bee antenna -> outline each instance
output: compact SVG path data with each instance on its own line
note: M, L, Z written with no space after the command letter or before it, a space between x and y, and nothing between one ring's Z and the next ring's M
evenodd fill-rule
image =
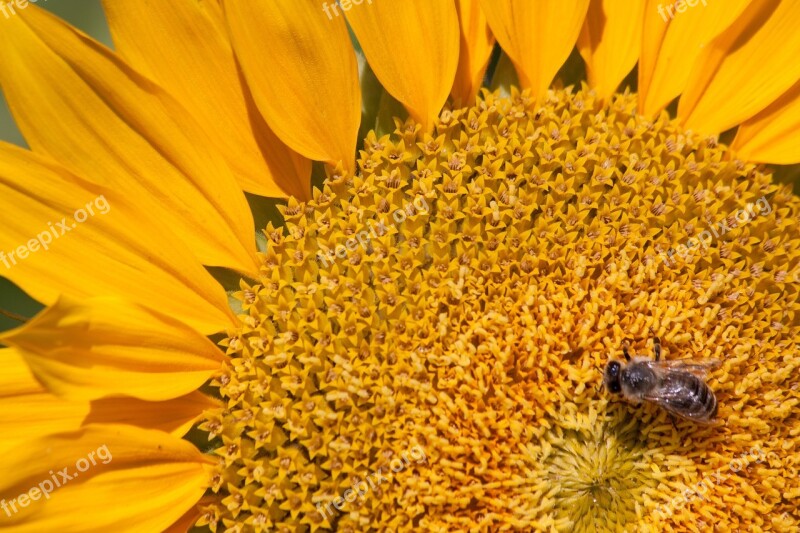
M628 340L625 340L623 343L622 349L624 357L625 357L626 361L630 361L631 359L630 355L629 354L629 350L630 344Z
M595 390L597 391L595 392L600 392L604 386L604 382L602 378L601 378L600 382ZM604 374L604 371L600 364L596 364L595 367L601 374L601 375Z

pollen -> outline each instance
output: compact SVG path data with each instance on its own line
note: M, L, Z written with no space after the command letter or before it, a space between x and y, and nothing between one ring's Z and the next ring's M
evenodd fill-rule
M774 183L769 169L741 161L718 139L683 130L665 113L651 120L636 115L636 95L621 93L605 103L586 89L553 91L540 103L515 90L507 97L485 91L473 108L447 109L429 134L411 120L397 120L393 134L365 137L355 176L331 167L322 188L305 204L292 200L283 208L284 228L268 227L260 280L242 281L237 297L241 323L222 343L231 359L207 386L224 402L199 425L216 460L198 522L214 531L483 531L487 530L596 531L703 531L702 523L730 530L791 531L799 526L800 410L800 202L787 186ZM705 427L672 419L656 406L621 402L602 389L602 369L627 340L636 354L651 354L651 328L662 340L665 359L712 357L723 362L707 381L719 400L719 423Z

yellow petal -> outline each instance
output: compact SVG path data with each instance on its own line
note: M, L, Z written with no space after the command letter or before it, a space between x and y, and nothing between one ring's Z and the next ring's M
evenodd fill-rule
M0 334L0 342L19 348L36 377L53 393L75 400L91 400L109 396L126 395L145 400L165 400L184 395L199 388L221 365L222 352L204 336L177 320L148 308L112 298L96 298L79 301L63 296L53 305L19 328Z
M94 532L106 531L125 532L162 531L178 519L200 499L206 486L208 460L190 443L163 432L120 425L91 425L74 432L53 434L36 439L0 456L0 469L4 474L0 483L0 494L8 510L2 518L4 525L13 526L15 532L71 531Z
M132 425L148 429L157 429L181 437L201 418L204 411L220 407L219 402L199 392L195 391L187 395L165 401L152 402L129 398L108 398L92 401L90 405L90 411L83 421L83 425L98 423L118 423Z
M406 107L413 118L422 124L424 130L429 130L444 104L453 85L459 56L459 30L458 15L452 0L404 0L400 2L387 2L380 0L367 0L360 4L351 3L345 14L362 48L370 66L386 90Z
M341 161L351 173L355 168L355 151L361 113L361 99L356 57L351 45L343 16L328 19L319 2L308 0L254 0L243 2L237 0L223 2L234 48L258 108L274 132L291 148L310 159L332 163Z
M19 352L13 348L0 349L0 432L3 436L1 447L13 446L24 440L37 438L51 433L78 429L90 410L90 405L86 402L67 401L48 392L35 378Z
M79 179L43 156L6 144L0 144L0 210L4 217L4 227L0 234L0 272L45 305L54 304L60 294L81 298L96 296L116 296L156 309L208 335L236 323L222 288L196 260L185 245L154 219L147 203L132 208L130 198Z
M207 265L231 267L244 272L256 272L258 267L255 249L253 220L245 198L224 161L194 120L175 100L154 84L129 68L111 52L37 7L31 5L9 18L0 17L0 48L4 51L0 65L0 81L17 123L34 151L47 154L83 177L122 191L148 207L148 216L160 219L187 244L199 260Z
M589 0L540 0L532 1L500 0L481 0L482 7L492 31L503 49L513 61L523 87L530 88L535 99L544 96L555 75L568 57L576 42L589 6Z
M728 27L742 12L751 0L735 0L705 3L700 0L693 7L683 1L681 13L671 3L649 0L645 8L644 36L639 71L640 108L643 114L651 116L659 112L684 90L699 52L713 39Z
M84 425L94 423L123 423L149 429L156 429L182 436L196 423L204 411L219 406L218 401L196 391L184 396L161 402L149 402L131 398L106 398L89 402L68 400L57 396L46 390L36 379L23 358L15 348L0 349L0 425L0 431L3 436L0 446L0 452L28 440L55 433L76 430Z
M249 192L265 196L278 197L293 195L301 199L309 199L311 164L309 160L292 151L276 137L257 112L253 112L254 103L238 71L219 3L180 0L150 4L135 0L103 0L104 6L116 51L140 72L155 80L177 98L196 120L233 170L240 186Z
M0 397L4 398L44 392L45 390L41 383L37 381L24 359L17 349L13 348L2 348L0 351Z
M458 105L472 105L481 86L495 41L482 10L479 0L456 0L456 7L458 12L460 31L460 48L457 68L451 94Z
M658 0L644 0L645 4L642 22L642 38L638 64L638 108L640 113L650 115L657 113L660 109L651 109L645 100L650 91L651 81L659 60L659 53L669 26L669 22L665 22L658 14L657 7L663 4Z
M708 133L722 132L752 117L766 108L800 80L800 32L800 2L754 0L739 18L726 31L710 42L698 58L678 107L678 118L686 128Z
M580 53L586 63L588 81L602 99L612 96L619 85L636 64L641 46L642 22L644 11L644 3L640 1L632 2L628 0L592 0L577 44Z
M731 146L737 153L738 157L748 161L788 165L800 162L800 80L788 91L764 110L740 125L736 136Z

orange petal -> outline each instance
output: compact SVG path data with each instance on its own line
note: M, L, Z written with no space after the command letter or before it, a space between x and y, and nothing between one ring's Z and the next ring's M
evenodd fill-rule
M332 163L341 161L351 173L355 168L355 152L361 112L361 99L356 57L351 45L344 18L326 16L320 3L308 0L252 0L245 2L228 0L223 2L234 48L258 108L274 132L290 147L310 159Z
M215 2L202 2L179 0L149 4L136 0L103 0L104 7L117 52L139 71L155 80L177 98L198 122L212 143L225 158L242 188L255 194L273 197L292 195L301 199L309 199L311 164L309 160L292 151L276 137L257 112L248 107L254 105L237 67L220 6Z
M800 2L777 2L770 0L754 0L739 18L726 31L710 42L698 58L678 107L678 118L686 128L706 133L722 132L752 117L766 108L792 87L800 78L800 32Z
M150 402L129 398L107 398L91 402L73 401L59 397L46 390L36 379L20 354L13 348L0 349L0 431L4 435L0 449L6 449L22 442L58 432L72 431L91 423L123 423L149 429L156 429L182 436L198 421L204 411L219 406L218 401L198 392L161 402Z
M115 296L156 309L206 334L220 331L236 322L222 288L197 261L186 246L148 212L150 205L142 199L133 198L81 180L43 156L6 144L0 144L0 210L4 215L4 227L0 234L0 271L34 298L47 305L54 304L61 293L80 299L93 296ZM131 201L142 206L132 208Z
M24 359L15 348L0 349L0 414L0 432L3 436L1 448L15 445L25 440L34 439L51 433L78 429L90 410L90 405L86 402L67 401L50 393L36 380Z
M204 336L177 320L148 308L109 298L96 298L79 301L63 296L53 305L19 328L0 334L0 341L18 348L37 377L50 391L74 400L91 400L109 396L126 395L145 400L164 400L178 397L196 390L221 366L223 353Z
M0 468L4 473L0 482L0 496L5 502L7 510L2 522L21 532L64 531L104 531L127 532L162 531L173 523L198 502L206 488L208 459L190 443L163 432L122 425L91 425L77 431L50 435L33 440L0 456Z
M205 410L221 407L219 402L199 392L195 391L187 395L165 401L152 402L129 398L108 398L92 401L89 411L82 424L106 423L118 423L132 425L148 429L157 429L181 437L201 418Z
M482 10L479 0L456 0L460 29L460 49L455 81L451 90L451 94L456 102L462 105L472 105L481 86L495 41Z
M731 146L737 153L738 157L747 161L780 164L786 165L800 163L800 80L793 87L764 110L740 125L736 136Z
M202 263L215 266L226 266L245 272L257 272L258 262L255 249L253 220L244 195L224 161L194 120L181 105L153 83L132 70L110 51L36 6L31 5L9 18L0 18L0 48L4 52L0 65L0 81L17 123L34 151L49 155L74 172L91 180L125 192L148 207L148 216L159 219L183 240Z
M589 5L589 0L541 0L520 2L513 0L481 0L481 5L493 32L501 46L514 63L523 87L530 88L534 97L541 98L546 92L555 75L568 57L575 44L585 18Z
M650 115L657 113L660 109L654 110L647 106L646 98L650 91L651 81L659 59L659 53L670 22L664 22L657 12L657 6L661 5L660 0L644 0L645 6L643 15L641 48L639 54L638 69L638 108L640 113Z
M641 112L648 116L656 115L684 90L699 53L709 42L729 26L742 12L750 0L730 0L723 2L697 3L693 7L684 1L676 7L682 6L682 12L678 12L672 3L659 0L647 0L644 14L644 29L639 72L639 100Z
M452 0L404 0L400 2L368 0L360 5L350 4L346 16L362 48L370 66L386 90L406 107L413 118L422 124L424 130L429 130L445 102L454 82L459 56L459 28L458 15Z
M644 3L627 0L592 0L578 42L578 49L586 64L588 81L602 99L612 96L619 85L636 64L641 46L642 24L644 12Z

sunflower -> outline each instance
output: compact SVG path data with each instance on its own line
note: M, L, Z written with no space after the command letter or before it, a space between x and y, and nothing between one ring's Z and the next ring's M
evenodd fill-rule
M622 0L362 1L107 0L104 4L115 47L114 52L34 5L17 1L0 22L0 85L31 150L0 144L1 273L45 306L41 313L0 337L4 435L0 459L0 528L12 531L631 531L797 531L800 490L800 354L800 201L766 164L800 163L800 3L774 0L631 2ZM721 364L707 379L719 402L719 419L709 426L673 419L655 405L630 405L601 388L604 366L628 340L636 354L650 354L657 334L667 359L716 358ZM586 66L579 85L565 85L576 65Z

